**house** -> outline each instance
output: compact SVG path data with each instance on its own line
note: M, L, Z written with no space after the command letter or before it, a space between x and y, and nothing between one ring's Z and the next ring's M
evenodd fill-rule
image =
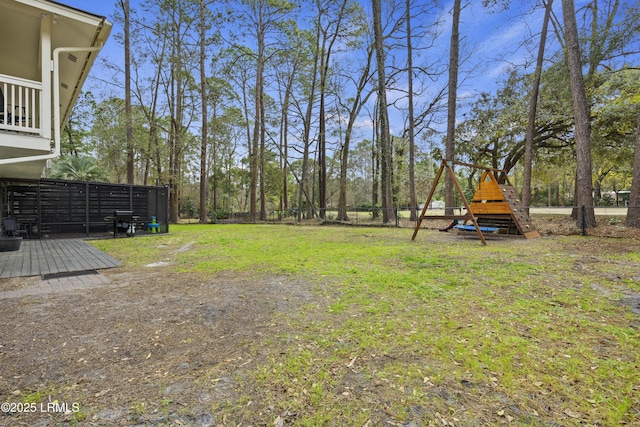
M109 36L112 25L106 18L73 8L57 2L45 0L0 0L0 65L0 179L40 179L48 160L59 157L61 132L80 93L83 84L100 50Z
M42 177L46 164L60 156L60 137L89 72L112 29L112 25L106 18L49 0L0 0L0 75L0 214L0 218L10 217L18 223L28 238L104 233L112 232L114 223L106 221L117 211L132 211L139 220L138 226L143 232L151 222L154 226L153 231L168 232L168 188L164 186L144 186L108 183L93 183L46 179Z

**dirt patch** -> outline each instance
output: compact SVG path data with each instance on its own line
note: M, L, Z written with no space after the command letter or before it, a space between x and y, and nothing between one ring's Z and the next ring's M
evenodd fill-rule
M213 425L212 406L234 401L235 381L258 362L249 358L267 337L276 334L288 315L310 300L312 293L309 283L287 276L260 276L221 274L204 281L192 275L169 273L162 269L147 269L137 272L120 269L101 273L110 279L109 285L73 292L58 292L2 300L0 340L0 402L34 402L37 406L35 413L3 411L0 415L0 426L46 426L79 420L95 425ZM0 282L3 291L6 282Z
M600 216L596 218L596 227L587 229L585 233L589 236L615 238L623 238L627 239L640 240L640 228L628 227L624 225L624 219L616 217ZM546 216L538 216L534 217L534 222L537 229L544 235L577 235L582 234L582 229L576 226L576 221L568 217L562 217L551 215Z

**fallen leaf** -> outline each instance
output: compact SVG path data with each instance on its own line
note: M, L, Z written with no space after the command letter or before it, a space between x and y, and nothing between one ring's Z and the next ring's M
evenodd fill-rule
M284 421L279 415L274 422L274 426L277 427L284 427Z
M564 414L572 418L576 418L577 419L582 418L582 414L571 410L569 409L565 409L564 412Z
M110 389L105 389L107 390L103 390L99 392L94 395L96 397L100 397L104 395L110 391Z

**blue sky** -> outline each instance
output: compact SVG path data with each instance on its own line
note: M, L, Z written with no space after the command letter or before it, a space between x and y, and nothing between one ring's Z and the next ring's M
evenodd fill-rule
M460 99L473 99L481 91L494 92L509 65L533 64L543 17L543 10L538 8L531 14L532 5L536 0L512 1L509 10L490 12L482 7L479 0L470 0L462 10L460 30L464 45L463 50L470 53L470 60L462 65L458 93ZM112 78L106 74L102 61L118 64L123 64L123 49L114 36L122 32L122 28L114 22L113 16L117 8L115 0L98 1L92 0L60 0L66 4L96 14L106 16L114 25L111 36L91 72L91 76L98 76L107 81ZM429 55L438 55L448 58L452 0L445 0L439 18L442 22L442 34L433 49L429 50ZM533 37L532 51L528 52L520 46L526 37ZM90 77L85 87L87 89L94 85L100 85L104 83ZM556 0L554 6L557 15L561 17L561 2ZM139 10L140 0L130 0L132 8ZM370 1L360 1L366 10L370 10ZM588 0L576 0L577 9ZM554 43L555 38L550 27L550 43ZM434 15L424 18L431 20L435 19ZM389 98L400 95L391 93ZM420 23L417 18L414 27ZM447 79L445 74L441 79Z
M479 4L479 0L468 2L461 15L461 35L465 40L466 48L473 50L473 58L463 68L476 70L473 77L462 82L461 92L484 90L492 90L508 63L523 64L528 53L518 47L524 38L538 33L542 19L542 9L532 14L524 14L531 6L532 1L514 2L508 11L489 13ZM113 0L100 1L90 0L60 0L66 4L96 14L106 16L112 23L117 2ZM121 33L122 28L115 23L110 39L100 55L101 58L120 64L123 54L122 48L114 38L115 34ZM446 55L448 51L450 20L450 5L445 3L441 15L443 32L436 48ZM137 0L131 0L131 7L138 9L141 2ZM97 63L92 71L93 74L101 73L100 64ZM560 2L556 0L556 8L560 14ZM362 1L363 6L368 9L370 3Z

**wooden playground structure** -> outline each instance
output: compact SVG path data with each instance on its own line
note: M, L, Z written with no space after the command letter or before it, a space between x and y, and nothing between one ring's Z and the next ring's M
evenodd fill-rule
M510 182L507 173L503 170L454 161L443 161L434 181L416 225L412 238L414 240L421 226L423 220L452 220L451 226L440 230L447 231L456 228L461 235L476 232L482 244L486 245L485 233L497 234L502 236L523 237L528 239L540 237L539 233L535 228L531 219L518 197L517 192ZM460 214L430 215L428 212L432 199L444 171L448 173L463 203L465 212ZM470 203L466 199L453 170L454 164L483 170L479 184ZM507 184L500 184L495 173L502 173Z

